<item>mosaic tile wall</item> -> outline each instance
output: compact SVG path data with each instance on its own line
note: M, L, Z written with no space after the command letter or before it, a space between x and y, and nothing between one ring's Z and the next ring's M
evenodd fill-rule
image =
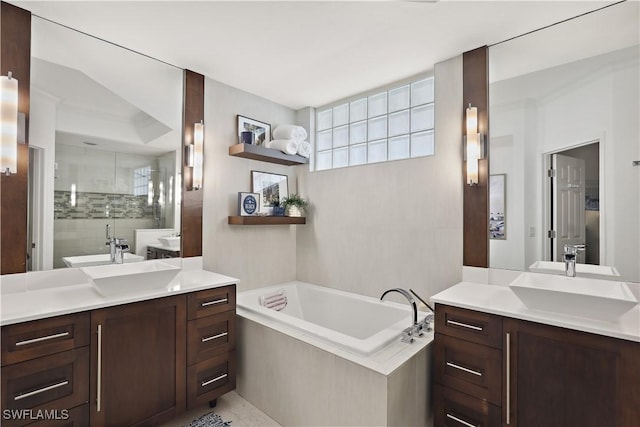
M80 192L76 193L76 206L71 206L71 191L60 191L56 190L54 193L54 219L104 219L108 218L113 219L154 219L153 207L148 205L146 195L138 196L123 194Z

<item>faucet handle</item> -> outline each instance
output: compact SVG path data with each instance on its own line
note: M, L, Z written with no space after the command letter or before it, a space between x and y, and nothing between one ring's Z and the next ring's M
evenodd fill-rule
M565 245L564 246L564 251L565 255L569 254L570 255L577 255L578 251L583 251L587 248L585 244L567 244Z

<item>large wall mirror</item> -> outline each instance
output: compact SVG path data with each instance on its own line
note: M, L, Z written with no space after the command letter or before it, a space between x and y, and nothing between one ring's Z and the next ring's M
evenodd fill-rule
M32 33L28 247L30 251L27 270L42 270L71 266L65 260L74 257L110 253L106 241L106 229L109 224L111 236L127 239L132 253L144 258L147 244L158 243L157 237L170 235L180 229L182 100L183 96L183 70L40 18L32 16Z
M490 267L527 271L537 261L562 261L564 244L585 244L587 249L580 255L579 262L615 267L621 280L640 282L640 164L640 140L639 3L630 1L617 4L554 26L490 47L490 175L504 174L508 181L505 212L508 230L504 239L490 239Z

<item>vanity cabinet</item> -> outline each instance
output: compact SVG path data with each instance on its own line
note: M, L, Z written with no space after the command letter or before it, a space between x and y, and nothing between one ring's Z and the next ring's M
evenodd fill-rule
M438 304L436 309L434 410L435 426L514 426L521 427L610 426L635 427L640 416L640 343L613 338Z
M158 259L175 258L180 257L180 250L175 248L175 250L157 247L149 245L147 248L147 252L146 259L149 260L154 259Z

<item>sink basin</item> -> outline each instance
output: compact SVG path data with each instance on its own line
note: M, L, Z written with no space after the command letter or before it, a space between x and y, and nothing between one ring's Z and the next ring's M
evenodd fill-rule
M615 267L598 265L576 263L576 276L580 277L601 278L619 277L620 275ZM533 272L540 273L556 274L565 275L565 266L563 262L542 261L538 261L529 266L529 270Z
M110 254L95 254L97 255L75 256L62 258L65 264L69 267L85 267L101 265L107 265L111 264ZM145 258L141 256L130 253L124 253L124 263L127 263L143 261Z
M180 246L180 237L178 236L170 236L166 237L161 237L157 239L165 246L167 246L173 248L179 248Z
M161 261L147 261L145 262L115 265L95 266L83 268L80 270L89 277L97 292L106 297L122 294L137 292L145 290L157 290L168 289L168 285L181 270L180 268Z
M623 314L638 304L638 302L625 283L616 281L592 279L588 278L570 277L536 273L523 272L508 286L523 303L528 308L608 321L614 321Z

